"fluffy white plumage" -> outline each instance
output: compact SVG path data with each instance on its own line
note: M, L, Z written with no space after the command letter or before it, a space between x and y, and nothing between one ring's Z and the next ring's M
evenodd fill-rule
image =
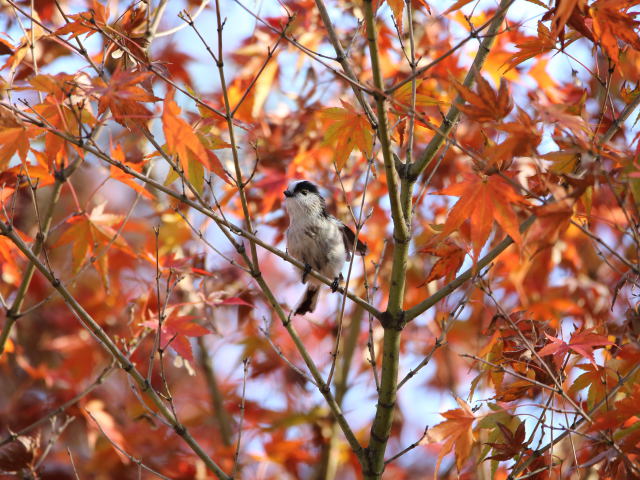
M328 214L325 202L314 184L305 180L299 180L291 183L285 192L285 207L289 216L289 226L286 233L287 245L287 250L290 255L327 277L335 279L333 286L337 288L339 276L345 261L350 259L350 253L355 237L352 231L339 220ZM309 284L305 293L295 309L295 314L302 314L313 311L316 306L321 283L310 277L308 281ZM366 251L366 246L358 241L357 252L363 256ZM302 278L303 284L307 282L307 275L303 274Z

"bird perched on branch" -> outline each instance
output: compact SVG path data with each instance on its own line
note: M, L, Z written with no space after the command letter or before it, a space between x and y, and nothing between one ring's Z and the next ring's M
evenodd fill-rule
M333 280L331 287L333 293L337 290L344 262L350 260L356 237L353 231L339 220L327 212L325 200L320 194L316 185L306 180L292 181L284 192L286 209L289 217L289 226L286 233L288 253L306 265L302 277L302 283L308 283L307 289L295 308L294 314L299 316L315 310L321 284L317 279L307 277L312 269ZM358 239L354 250L360 255L365 255L368 247Z

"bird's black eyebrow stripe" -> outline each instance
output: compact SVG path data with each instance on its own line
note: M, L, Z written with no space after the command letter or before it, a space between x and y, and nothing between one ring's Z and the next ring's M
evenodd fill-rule
M313 193L318 194L319 194L318 188L312 183L308 181L304 180L297 183L294 189L294 193L297 193L303 190L306 190Z

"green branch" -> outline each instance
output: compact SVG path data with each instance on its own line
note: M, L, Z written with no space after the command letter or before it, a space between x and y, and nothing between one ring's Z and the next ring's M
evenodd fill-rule
M377 29L371 0L364 0L364 10L373 79L376 90L373 95L376 101L378 125L378 136L380 140L388 190L394 226L394 238L401 242L405 242L410 238L409 231L401 206L398 175L395 166L394 158L392 154L391 143L386 107L386 99L383 93L384 89L380 64L377 37Z
M364 0L364 11L373 80L376 90L374 94L377 109L378 131L384 163L393 224L393 232L394 246L390 287L387 308L381 319L384 330L380 387L376 412L370 431L370 441L366 451L366 463L363 473L367 479L380 479L384 469L384 458L387 444L390 434L396 402L401 333L404 314L403 308L409 243L411 238L410 228L411 218L411 202L413 182L404 174L401 183L396 168L396 158L392 152L383 82L378 49L376 20L371 0Z
M405 320L410 321L423 313L441 300L449 295L467 281L472 278L474 274L478 272L485 267L501 254L508 247L515 242L508 234L502 241L476 263L476 265L468 269L428 298L406 311ZM535 215L532 215L523 222L520 226L520 232L523 233L531 226L536 219Z
M316 0L316 5L319 11L321 18L326 29L331 43L336 54L336 60L341 65L346 76L354 81L359 83L358 79L351 65L334 28L323 0ZM362 89L355 83L349 83L358 101L362 107L369 121L374 128L377 128L377 124L376 117L370 106L364 97Z

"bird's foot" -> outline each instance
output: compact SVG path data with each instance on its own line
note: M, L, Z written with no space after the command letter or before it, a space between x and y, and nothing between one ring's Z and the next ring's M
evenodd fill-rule
M306 283L307 279L307 275L311 272L312 268L310 264L306 263L305 263L302 276L302 282L303 284Z
M338 290L340 281L342 280L342 275L341 273L339 277L335 277L333 281L330 286L332 293L334 293Z

